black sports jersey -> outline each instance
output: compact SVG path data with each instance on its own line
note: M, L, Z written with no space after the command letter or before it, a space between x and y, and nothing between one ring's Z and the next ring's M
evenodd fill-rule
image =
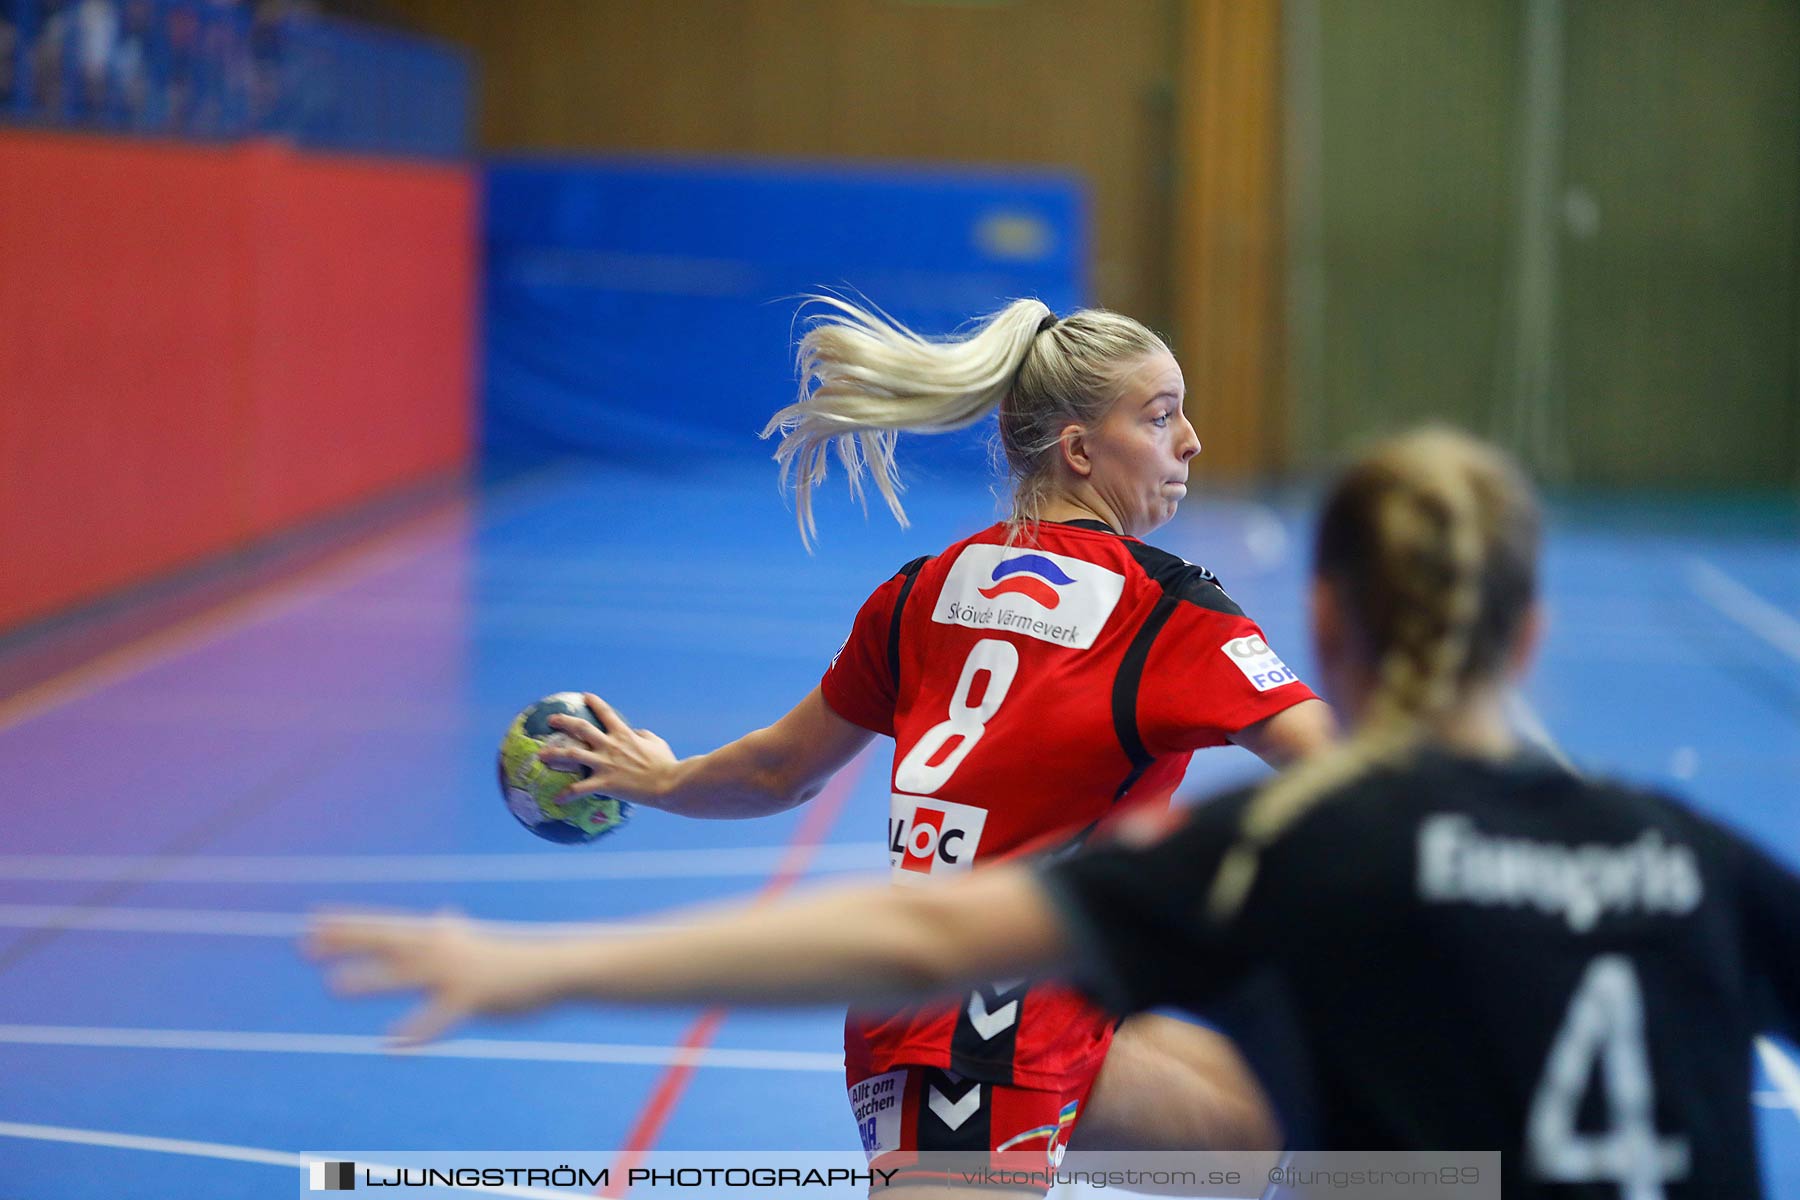
M1251 792L1238 792L1199 808L1169 836L1147 847L1110 846L1043 868L1042 877L1084 945L1084 983L1121 1011L1176 1004L1212 1018L1236 1039L1266 1085L1295 1147L1322 1150L1502 1150L1508 1197L1752 1198L1760 1192L1750 1104L1752 1040L1758 1032L1800 1033L1800 880L1750 844L1666 797L1578 779L1545 763L1492 763L1428 753L1410 766L1382 769L1320 801L1266 852L1241 912L1223 925L1208 920L1206 898Z

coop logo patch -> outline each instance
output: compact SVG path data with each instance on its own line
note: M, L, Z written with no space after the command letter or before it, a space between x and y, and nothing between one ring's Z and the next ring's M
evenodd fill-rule
M922 875L964 873L972 868L988 812L983 808L896 792L892 796L889 826L890 862L897 880L916 881Z
M1070 648L1085 649L1091 647L1124 591L1125 576L1081 559L1040 551L1025 551L1015 547L980 544L964 547L949 571L932 618L937 623L1012 632Z
M1051 560L1040 554L1022 554L1001 561L993 570L992 577L995 581L992 587L980 589L980 595L989 599L997 599L1003 595L1017 594L1030 598L1048 610L1056 609L1062 601L1056 588L1074 583L1074 579Z
M309 1166L310 1180L310 1190L355 1190L355 1164L351 1162L327 1162L311 1162Z
M1220 648L1258 691L1266 691L1298 680L1297 674L1288 668L1260 635L1250 635L1229 641Z

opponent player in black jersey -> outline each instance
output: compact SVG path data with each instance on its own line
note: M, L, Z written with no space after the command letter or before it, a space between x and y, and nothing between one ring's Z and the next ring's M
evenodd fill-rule
M1356 730L1340 750L1308 760L1266 786L1205 804L1176 829L1129 828L1123 841L1047 866L1002 863L940 889L846 888L767 908L718 912L649 936L507 941L450 918L428 928L348 917L319 924L314 951L352 958L338 978L347 991L422 989L429 1001L403 1028L407 1038L433 1037L468 1014L519 1011L562 1000L787 1003L916 997L998 974L1067 973L1127 1008L1174 1003L1211 1017L1235 1036L1273 1097L1294 1145L1310 1149L1501 1149L1508 1197L1681 1200L1759 1195L1749 1098L1751 1041L1759 1031L1800 1036L1800 880L1756 847L1666 797L1576 778L1523 752L1502 716L1502 687L1528 660L1534 639L1537 517L1530 491L1503 459L1461 435L1428 431L1391 442L1347 472L1328 499L1317 542L1312 620L1325 682Z

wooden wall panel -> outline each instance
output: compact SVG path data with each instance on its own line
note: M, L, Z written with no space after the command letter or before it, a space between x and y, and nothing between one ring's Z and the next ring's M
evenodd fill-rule
M361 17L378 16L470 46L482 68L481 141L493 151L682 152L815 158L1024 164L1075 169L1091 181L1094 209L1093 285L1098 301L1167 327L1171 104L1180 0L998 0L937 4L918 0L363 0L341 0L332 7Z
M1182 25L1180 109L1176 136L1177 183L1173 241L1175 330L1188 387L1188 410L1206 448L1201 464L1207 476L1249 476L1285 465L1287 455L1283 409L1280 280L1283 238L1280 167L1281 27L1280 0L1186 0Z

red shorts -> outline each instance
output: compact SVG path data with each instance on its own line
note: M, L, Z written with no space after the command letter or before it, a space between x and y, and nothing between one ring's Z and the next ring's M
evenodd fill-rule
M1039 1090L979 1082L933 1066L897 1066L872 1075L853 1066L846 1073L850 1103L871 1168L895 1171L888 1184L945 1182L946 1171L955 1171L958 1185L973 1185L965 1171L978 1171L984 1164L1003 1173L993 1186L1014 1190L1046 1191L1093 1084L1093 1074L1064 1090Z

